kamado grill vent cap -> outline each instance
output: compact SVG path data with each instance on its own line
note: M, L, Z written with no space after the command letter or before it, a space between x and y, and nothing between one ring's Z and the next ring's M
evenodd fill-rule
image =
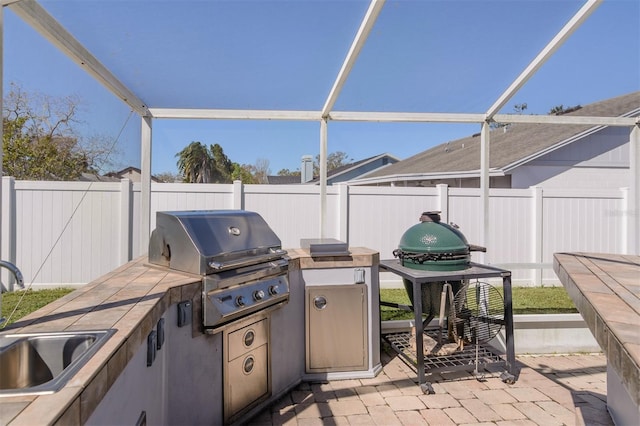
M470 251L486 251L486 248L470 245L464 235L454 227L440 221L440 211L429 211L421 214L420 223L413 226L404 233L399 243L398 249L393 252L394 256L399 258L402 265L414 269L441 271L451 271L464 269L470 264Z

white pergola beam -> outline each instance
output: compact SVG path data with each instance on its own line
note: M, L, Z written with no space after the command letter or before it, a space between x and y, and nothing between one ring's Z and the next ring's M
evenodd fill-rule
M322 110L322 117L326 118L331 111L347 79L349 74L355 63L357 58L365 43L386 0L372 0L359 29L331 90Z
M494 116L537 71L574 32L596 9L601 4L603 0L588 0L583 6L544 48L525 69L498 99L486 112L486 119L489 120Z
M329 114L329 118L334 121L355 121L378 122L429 122L452 123L479 123L483 122L485 118L485 114L463 113L418 113L396 112L359 112L333 111Z
M321 111L270 110L247 110L148 108L151 116L158 119L195 119L218 120L272 120L295 121L318 121L322 120ZM338 111L332 111L326 118L331 121L358 122L393 122L456 123L481 123L485 121L486 114L480 113L428 113L394 112ZM603 126L629 127L638 123L638 117L620 117L535 115L497 114L493 117L493 121L504 124L511 123L568 124Z
M504 124L513 123L529 123L548 124L581 125L606 126L619 127L630 127L635 125L638 121L638 117L615 117L577 116L565 115L561 116L549 115L528 115L506 114L497 114L493 117L493 121Z
M39 32L54 45L83 68L93 77L140 115L148 116L149 112L144 102L141 100L122 83L96 58L40 5L34 0L23 0L7 5L10 9L23 19L26 23Z
M220 120L278 120L301 121L318 121L322 118L319 111L299 111L277 110L244 110L222 109L196 109L162 108L150 108L149 111L153 118L164 119L197 119Z

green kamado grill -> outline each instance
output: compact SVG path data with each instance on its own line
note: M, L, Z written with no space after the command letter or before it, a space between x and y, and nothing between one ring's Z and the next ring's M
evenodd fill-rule
M393 251L393 255L398 258L402 266L412 269L430 271L454 271L463 270L469 267L471 251L487 251L484 247L470 245L464 235L456 228L440 221L440 211L430 211L422 213L419 223L411 227L402 235L397 249ZM435 316L439 314L441 295L445 282L432 282L421 287L423 313L427 315L423 323L424 328ZM412 304L414 303L412 281L403 278L403 283ZM463 285L463 281L450 281L454 295ZM445 309L449 310L448 300Z

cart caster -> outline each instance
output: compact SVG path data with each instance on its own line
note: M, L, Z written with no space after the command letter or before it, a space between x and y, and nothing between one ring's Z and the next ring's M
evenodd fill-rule
M500 378L504 383L509 384L514 384L515 382L515 376L505 371L500 376Z
M431 384L432 383L425 383L420 385L421 391L422 389L423 394L435 394L435 392Z

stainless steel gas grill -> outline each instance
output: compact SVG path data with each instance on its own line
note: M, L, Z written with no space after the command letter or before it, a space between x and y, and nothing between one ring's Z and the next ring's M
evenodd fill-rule
M157 212L155 229L152 233L149 246L149 262L181 271L203 276L203 328L210 331L230 322L275 305L287 302L289 298L288 263L280 240L260 215L253 212L233 210Z
M241 421L271 395L271 374L270 331L271 313L289 302L288 259L279 239L259 214L253 212L234 210L207 211L158 212L156 218L156 228L151 235L149 247L149 262L172 269L202 276L202 326L205 333L222 335L223 355L223 412L225 425Z

